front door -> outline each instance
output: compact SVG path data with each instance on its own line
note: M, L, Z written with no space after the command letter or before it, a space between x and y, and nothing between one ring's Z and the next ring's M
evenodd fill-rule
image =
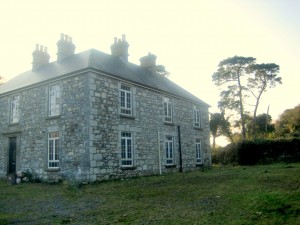
M16 154L17 142L17 138L15 137L10 137L9 140L9 160L8 171L9 175L11 173L16 173Z

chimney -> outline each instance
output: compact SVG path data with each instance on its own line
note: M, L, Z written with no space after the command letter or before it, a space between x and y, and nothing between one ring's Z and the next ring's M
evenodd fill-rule
M72 38L67 35L66 35L62 33L61 36L60 40L57 43L57 62L61 62L66 58L72 55L74 55L75 50L75 46L72 42Z
M156 57L157 59L156 55L152 54L149 51L148 55L145 56L140 58L140 66L144 68L152 68L156 66Z
M35 71L42 66L49 63L50 56L47 51L47 47L45 47L42 45L36 44L36 48L35 50L32 54L33 58L32 67L32 71Z
M115 56L119 57L126 62L128 62L128 49L129 45L127 41L126 42L126 37L123 33L122 37L122 41L121 39L114 38L114 42L111 46L111 53L114 57Z

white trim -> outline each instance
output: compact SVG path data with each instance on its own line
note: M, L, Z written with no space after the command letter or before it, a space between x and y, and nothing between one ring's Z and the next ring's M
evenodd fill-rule
M133 143L133 137L132 132L122 131L121 134L121 141L120 139L121 145L121 160L120 158L121 167L132 167L133 165L133 156L134 152Z
M11 124L20 122L19 121L19 115L20 117L19 107L20 95L15 95L10 98L10 110L9 123Z
M62 99L61 92L61 85L58 83L54 83L56 84L50 84L48 87L48 117L57 116L61 114L61 103Z
M48 160L47 165L48 169L54 169L59 168L59 132L57 131L55 132L49 132L48 135L48 154L47 158Z
M163 108L164 122L169 123L173 123L173 103L171 99L166 97L163 97Z
M195 143L196 159L196 164L201 164L203 163L202 159L203 161L202 152L202 142L201 138L197 138L195 139Z
M174 154L175 153L174 146L174 137L172 136L167 136L166 135L164 144L165 146L165 160L166 158L165 164L168 165L173 165L175 164L175 160L173 159L175 159Z

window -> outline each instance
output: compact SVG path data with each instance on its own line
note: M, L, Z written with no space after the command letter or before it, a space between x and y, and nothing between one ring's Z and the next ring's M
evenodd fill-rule
M59 168L59 132L52 132L48 134L48 168Z
M11 98L11 108L10 119L10 123L18 123L19 121L19 96L15 96Z
M58 84L56 84L49 87L49 116L56 116L60 114L60 108L61 96L60 85Z
M164 100L164 121L170 123L172 123L172 103L170 99L165 97Z
M194 126L200 128L201 128L201 116L200 111L195 105L194 108Z
M202 164L201 149L202 145L201 147L201 139L197 138L196 141L196 164Z
M125 167L133 166L133 153L132 138L132 134L129 132L121 132L121 164L124 168Z
M174 163L174 148L173 137L169 136L167 136L165 142L166 159L166 165L173 165Z
M121 114L128 115L132 115L132 95L131 88L132 87L121 84L120 93L120 100L121 110Z

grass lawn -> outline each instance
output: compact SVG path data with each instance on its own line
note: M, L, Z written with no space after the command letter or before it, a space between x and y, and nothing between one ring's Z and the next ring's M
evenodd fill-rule
M300 163L296 164L284 164L244 167L215 167L209 170L170 174L160 176L144 177L126 180L111 181L86 185L78 189L62 184L57 185L25 183L11 186L0 180L0 224L215 224L265 224L276 225L289 224L293 225L300 224Z

